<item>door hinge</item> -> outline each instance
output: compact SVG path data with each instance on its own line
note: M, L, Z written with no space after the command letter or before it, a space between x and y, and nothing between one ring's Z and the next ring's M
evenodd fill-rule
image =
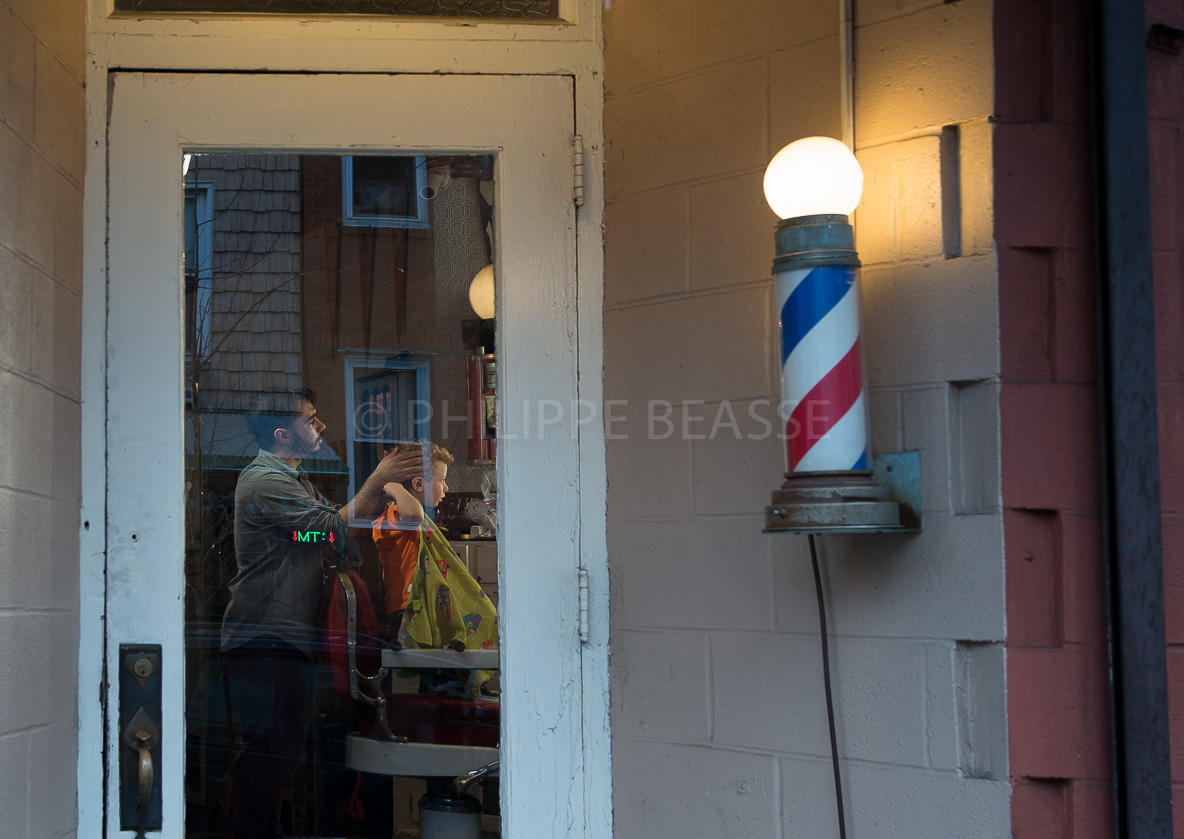
M573 142L573 198L576 208L584 206L584 149L581 135L575 135Z
M589 579L587 570L580 568L578 573L579 589L579 639L581 643L588 643L589 639Z

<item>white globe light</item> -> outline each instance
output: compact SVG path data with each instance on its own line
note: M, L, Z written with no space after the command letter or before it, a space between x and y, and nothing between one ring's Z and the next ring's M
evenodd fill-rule
M808 137L791 143L780 150L768 165L764 178L764 192L769 205L780 218L785 219L818 214L832 214L851 215L861 199L864 180L862 170L855 156L842 141L826 137Z
M469 287L469 301L476 314L483 319L491 319L495 317L495 295L494 272L492 264L484 267L476 274Z

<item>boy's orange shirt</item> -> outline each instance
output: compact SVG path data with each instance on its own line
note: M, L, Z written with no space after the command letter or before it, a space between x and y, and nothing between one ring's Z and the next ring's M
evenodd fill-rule
M423 523L416 523L408 530L406 525L401 526L396 504L391 503L383 515L373 522L372 535L377 548L382 566L382 577L384 586L383 607L383 617L387 617L405 608L408 597L408 589L415 571L419 553L420 541L419 528Z

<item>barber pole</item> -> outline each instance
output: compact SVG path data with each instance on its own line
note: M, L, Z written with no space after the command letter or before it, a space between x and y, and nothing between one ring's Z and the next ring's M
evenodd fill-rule
M777 226L774 271L779 331L785 437L786 481L766 509L767 532L829 532L901 530L899 507L872 478L867 404L862 363L859 260L855 251L853 232L845 215L824 214L786 219Z
M783 404L788 415L785 428L787 473L868 469L868 432L860 338L860 287L858 267L837 265L790 270L776 274L776 290L780 324Z
M849 218L859 204L865 179L853 151L843 142L829 137L806 137L782 147L767 166L763 186L768 204L781 220L776 229L774 266L785 418L785 483L772 494L772 504L765 508L765 532L817 533L902 530L901 507L873 477L868 427L869 423L862 359L859 265Z

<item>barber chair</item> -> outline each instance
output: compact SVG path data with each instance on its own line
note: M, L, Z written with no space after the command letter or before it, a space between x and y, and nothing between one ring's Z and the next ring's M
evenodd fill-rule
M391 694L386 691L388 677L395 670L443 671L496 670L500 667L498 650L401 649L382 646L379 669L370 676L358 670L357 596L350 577L341 572L337 577L345 589L347 610L347 652L350 697L374 709L374 721L368 733L356 732L347 736L345 762L350 769L381 775L419 778L427 781L427 792L419 801L420 839L480 839L482 804L470 791L472 785L497 775L499 763L499 701L489 698L473 700L446 693Z

